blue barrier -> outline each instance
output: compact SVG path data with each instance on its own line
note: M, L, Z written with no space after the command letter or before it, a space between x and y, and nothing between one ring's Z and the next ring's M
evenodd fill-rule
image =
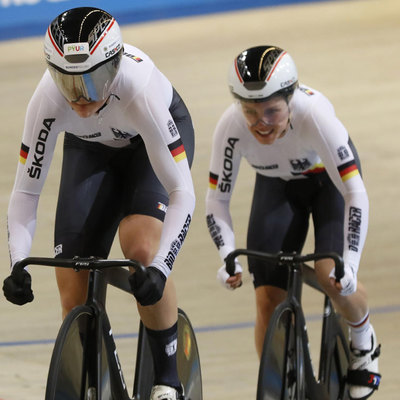
M0 0L0 40L44 35L47 26L56 16L67 9L82 6L91 6L101 8L111 13L121 25L156 20L229 11L251 8L308 2L305 0L143 0L88 0L84 1L80 0ZM327 1L325 0L312 0L316 1Z

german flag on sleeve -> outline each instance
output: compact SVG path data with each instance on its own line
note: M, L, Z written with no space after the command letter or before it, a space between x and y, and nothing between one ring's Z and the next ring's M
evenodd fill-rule
M183 143L182 143L181 139L179 139L174 142L168 145L168 147L176 163L186 158L186 154Z
M351 178L359 174L359 173L355 160L353 160L340 166L338 168L342 181L345 182Z
M25 164L26 160L28 156L29 151L29 147L22 143L21 146L19 157L19 161L23 164Z
M209 188L215 190L217 187L218 177L219 176L211 172L209 174Z

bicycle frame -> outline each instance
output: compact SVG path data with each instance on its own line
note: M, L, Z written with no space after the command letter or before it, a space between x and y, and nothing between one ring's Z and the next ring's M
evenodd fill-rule
M345 391L344 377L347 369L347 362L349 358L349 350L347 340L340 323L340 319L334 310L330 300L319 285L316 278L314 269L305 264L306 261L313 261L328 258L334 259L337 281L343 276L343 261L337 254L331 253L302 255L282 253L271 254L244 249L237 249L230 253L225 260L228 273L233 274L234 270L234 261L237 256L242 255L276 262L289 267L289 276L287 298L276 308L270 323L277 321L273 316L283 315L284 310L290 310L294 317L295 337L298 342L296 346L296 366L297 382L295 398L301 400L305 398L312 400L322 400L343 399ZM306 327L306 321L301 304L303 282L324 294L324 311L322 319L322 329L318 378L314 372L309 349L309 342ZM264 399L263 389L261 388L263 380L262 359L260 365L259 383L257 399ZM337 385L331 381L333 371L331 370L333 358L338 368ZM336 337L340 341L346 361L336 347ZM302 373L304 367L305 394L302 390L303 386L303 378ZM283 392L275 398L284 399ZM266 338L268 334L267 329Z
M61 259L34 257L29 257L20 262L19 269L32 264L73 268L75 271L85 270L89 271L87 300L84 306L78 306L81 310L88 309L88 314L95 315L83 330L85 335L81 337L83 349L83 353L88 355L83 360L81 382L82 380L80 398L85 399L85 387L103 388L107 385L106 391L110 391L112 398L117 398L123 400L131 400L127 390L110 325L105 309L107 286L110 284L132 295L128 279L130 272L121 266L128 266L134 268L139 274L145 270L138 262L131 260L102 260L91 257L89 258ZM139 399L149 395L152 386L153 370L151 352L145 336L145 331L140 322L140 339L138 344L137 363L142 369L148 367L146 375L147 381L135 380L134 391L134 398ZM55 363L50 366L46 394L46 398L54 398L55 385L51 382L52 376L51 372L56 367ZM102 367L105 361L108 366L110 382L104 382ZM100 398L101 394L93 394L93 400ZM63 323L69 324L68 315ZM61 342L59 352L65 343ZM85 383L87 378L89 382Z
M80 346L79 355L81 359L81 366L82 376L78 378L79 394L75 391L72 397L62 397L64 399L97 400L115 399L122 400L148 400L153 385L154 371L153 360L146 332L142 321L140 321L132 399L128 394L112 333L111 326L105 309L107 286L111 285L132 295L128 278L131 273L126 269L120 267L131 267L135 269L135 273L144 273L145 269L141 264L134 260L118 259L98 259L93 257L68 259L35 257L29 257L19 262L14 268L13 274L17 274L27 265L40 265L72 268L78 271L83 270L89 270L88 294L85 305L76 306L65 318L58 334L51 361L46 389L46 400L54 400L60 398L55 395L57 383L51 382L62 377L62 360L66 347L68 352L68 342L66 338L70 335L73 339L74 343L78 342ZM177 353L178 373L189 399L202 400L202 384L200 363L196 338L190 321L184 311L178 308L178 349ZM81 322L86 323L82 331L78 328ZM74 359L73 366L79 365L79 360ZM96 388L92 394L88 393L91 387ZM105 362L106 372L104 368L102 358ZM65 358L74 357L67 354ZM104 390L106 395L102 396Z

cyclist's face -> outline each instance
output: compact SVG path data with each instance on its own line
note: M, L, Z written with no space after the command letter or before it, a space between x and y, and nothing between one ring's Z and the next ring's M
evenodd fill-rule
M281 97L277 97L266 101L257 103L241 101L242 110L248 126L249 130L260 144L272 144L277 138L281 137L285 134L289 121L289 107L285 98Z
M105 100L95 101L88 101L82 98L75 102L72 102L68 101L68 102L74 111L82 118L87 118L93 115L103 106L106 101L106 98Z

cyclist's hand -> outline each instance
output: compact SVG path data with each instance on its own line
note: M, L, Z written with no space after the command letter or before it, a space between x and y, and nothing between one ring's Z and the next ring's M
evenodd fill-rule
M357 268L353 265L349 263L345 263L344 270L344 276L340 279L340 283L336 281L335 273L335 269L333 268L329 276L331 280L332 285L339 291L342 296L348 296L354 293L357 289Z
M161 299L164 290L166 279L165 275L159 270L155 267L150 266L150 267L145 268L145 272L141 271L136 272L129 276L129 280L132 291L137 301L143 306L152 305L156 303Z
M29 302L32 302L34 297L31 288L31 282L32 282L30 274L25 270L21 270L23 271L17 273L15 272L6 278L3 283L3 289L4 295L9 302L19 305L23 305Z
M242 284L242 274L243 270L242 267L239 262L235 260L235 275L231 276L230 276L226 270L226 266L225 264L220 268L219 269L217 273L217 280L221 285L229 290L233 290L241 286Z

